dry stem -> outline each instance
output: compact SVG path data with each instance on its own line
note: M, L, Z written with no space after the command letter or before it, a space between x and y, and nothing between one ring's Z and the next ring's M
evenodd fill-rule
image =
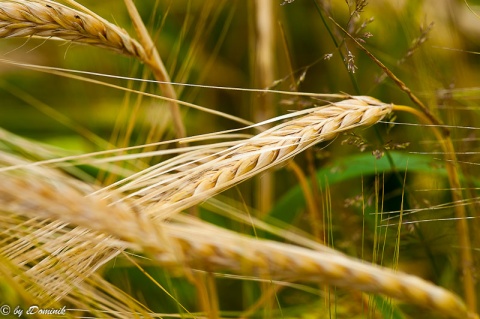
M275 16L276 12L273 0L256 0L254 4L255 28L254 34L256 42L252 54L254 58L254 67L255 81L260 88L267 88L274 82L275 74L274 66L276 57L275 52ZM256 181L256 187L258 196L256 199L258 210L264 214L271 209L273 199L274 187L274 174L267 172ZM255 122L260 122L274 117L274 110L273 95L269 94L264 94L256 96L252 104L253 116Z
M177 99L175 91L170 83L170 78L167 71L153 42L132 0L124 0L125 3L143 47L146 53L146 57L143 61L150 67L155 77L159 82L159 86L166 97L172 100L169 104L177 139L180 138L186 137L186 131L182 121L178 104L172 101Z
M409 97L422 111L432 124L439 125L441 124L437 117L434 116L431 112L422 102L410 89L406 84L402 81L392 72L379 60L372 54L354 37L343 28L331 17L329 18L335 25L353 41L355 42L357 46L375 62L395 83L400 89L406 93ZM448 136L450 131L442 126L441 130L443 135Z

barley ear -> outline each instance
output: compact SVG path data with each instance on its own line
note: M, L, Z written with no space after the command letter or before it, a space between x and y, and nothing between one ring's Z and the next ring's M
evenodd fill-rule
M361 126L369 126L378 122L393 109L391 105L367 96L357 96L352 98L302 112L307 114L278 125L247 140L238 141L238 144L220 152L214 156L209 155L206 162L202 164L172 175L165 179L164 172L161 166L156 170L147 169L144 174L137 174L135 179L118 188L119 196L125 192L131 193L125 199L137 198L130 203L146 208L154 214L161 214L162 218L197 204L214 195L272 167L283 163L309 147L320 142L332 139L342 132Z
M475 317L473 314L468 314L466 306L460 298L454 294L421 278L392 270L358 260L340 253L334 253L316 251L292 245L271 241L247 237L212 225L203 225L199 222L181 218L186 224L177 224L173 223L165 225L165 230L170 238L181 248L186 259L185 263L194 268L210 271L226 270L239 274L275 280L299 281L326 284L373 293L378 293L424 307L430 308L455 318Z
M56 38L75 43L86 44L109 49L124 54L136 57L144 61L146 57L143 47L135 40L130 37L124 30L105 20L70 8L53 1L26 1L22 0L14 1L2 0L0 3L0 38L27 37L33 36L45 38Z
M126 203L113 205L107 201L96 196L85 197L81 184L69 183L69 177L62 178L58 175L48 179L33 173L23 176L11 173L2 174L0 186L0 210L6 212L33 218L57 219L95 231L104 233L103 249L114 249L116 244L120 251L127 248L146 253L154 258L162 266L180 266L208 271L223 271L269 279L294 281L298 280L340 286L375 293L379 293L411 303L429 307L457 318L467 317L467 311L462 301L452 293L419 278L362 262L342 254L325 251L316 251L292 245L248 237L206 223L189 217L176 216L174 222L166 223L159 220L153 220L142 211L136 211Z

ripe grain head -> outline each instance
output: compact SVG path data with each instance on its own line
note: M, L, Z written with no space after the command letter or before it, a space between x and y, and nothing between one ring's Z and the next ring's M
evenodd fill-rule
M128 35L124 30L109 22L96 16L76 10L52 1L28 1L20 0L14 1L2 0L0 3L0 37L4 38L23 37L31 37L54 38L76 43L86 44L105 48L128 55L137 57L145 61L146 57L142 46Z
M95 239L78 245L86 252L93 248L105 261L127 248L150 254L160 265L169 266L176 265L208 271L225 271L271 279L311 281L382 294L438 310L458 318L467 316L467 311L461 300L448 291L415 277L358 261L340 253L331 253L327 250L317 251L297 246L253 238L225 230L198 220L173 215L173 222L167 223L152 212L152 207L169 210L192 205L226 188L285 160L314 144L334 137L341 132L362 125L373 125L391 111L391 106L366 97L358 97L313 110L309 114L279 125L237 145L220 151L212 155L212 160L177 171L178 176L164 184L163 191L143 201L128 197L118 198L123 195L109 190L89 196L96 189L92 186L78 181L54 169L38 167L3 172L0 187L0 211L33 218L44 218L63 221L103 235ZM59 260L44 261L43 266L31 271L45 285L55 285L57 290L64 288L59 282L51 279L54 275L48 267ZM5 153L1 158L4 164L16 165L21 160ZM180 157L182 163L198 159L198 153L186 154ZM153 203L155 196L160 196L160 203ZM21 254L11 258L19 261ZM167 163L172 168L175 160Z
M63 232L65 240L57 241L42 246L42 255L35 256L43 261L31 269L24 270L36 280L38 293L42 293L41 287L53 288L58 292L68 293L69 288L62 281L73 282L86 279L80 275L88 273L85 269L91 269L92 252L103 263L118 255L118 252L128 248L149 254L160 265L193 268L209 271L223 271L269 279L309 281L351 288L385 295L442 311L457 318L465 317L467 313L464 305L456 296L445 290L418 278L362 262L337 252L332 253L327 250L313 250L297 246L249 237L214 226L193 218L177 216L169 224L154 218L145 211L137 210L126 202L114 204L96 196L85 197L88 186L83 187L75 186L77 182L70 182L71 177L53 174L47 178L36 173L26 171L24 176L17 171L3 173L0 185L0 211L30 218L58 220L83 227L70 232ZM0 251L25 268L25 257L33 252L18 250L18 244L11 249ZM60 278L56 273L60 263L72 265L69 261L76 263ZM32 236L25 237L24 242L36 242L41 236ZM56 258L53 251L59 252L64 260ZM57 226L65 227L60 221Z
M334 138L340 133L361 126L366 126L375 124L387 114L391 112L392 106L370 97L360 96L312 109L307 114L278 125L247 140L240 141L235 145L229 148L221 150L214 154L208 154L208 161L166 177L164 169L148 169L143 179L142 173L136 174L136 179L122 185L120 193L131 192L125 199L134 198L133 204L144 207L148 206L151 213L160 218L166 218L174 213L199 203L212 196L259 173L284 162L309 147L317 143ZM137 185L137 180L143 181ZM301 114L307 113L303 110Z
M275 280L306 281L332 285L374 293L378 293L425 307L431 308L455 318L467 318L467 310L463 302L455 295L444 289L417 277L360 261L339 253L331 253L327 251L316 251L296 246L270 241L247 237L212 225L207 225L200 221L182 217L182 223L172 223L165 225L165 230L170 238L181 248L186 259L185 263L192 267L209 271L227 270L242 275L251 275Z

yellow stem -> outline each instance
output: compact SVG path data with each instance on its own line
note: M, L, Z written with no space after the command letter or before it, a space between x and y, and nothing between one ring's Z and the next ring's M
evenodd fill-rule
M271 86L274 81L275 73L275 23L275 10L276 5L273 0L254 0L255 31L254 33L255 41L255 48L252 52L254 60L254 66L255 82L259 87L264 88ZM256 200L258 209L263 215L269 212L272 206L275 188L275 175L271 172L266 172L259 178L257 178L257 198ZM270 94L263 94L259 96L256 95L253 105L253 114L255 122L260 122L274 117L274 109L273 96Z
M405 92L414 103L421 109L423 113L422 117L428 119L428 123L438 125L442 124L439 121L421 101L406 85L403 81L402 81L368 50L353 36L349 33L343 28L330 16L330 20L343 32L353 41L355 42L357 46L379 66L395 83L401 90ZM443 135L448 136L449 132L446 128L442 127L442 131Z
M171 81L169 76L152 39L151 38L141 18L135 5L132 0L124 0L126 6L139 38L139 40L145 51L147 56L143 62L149 66L153 73L156 80L160 82L159 86L165 97L175 100L177 99L175 91L170 83ZM182 138L186 136L186 131L182 121L179 107L176 102L171 101L169 104L176 136L178 138Z
M467 223L467 213L464 205L455 205L454 208L457 221L457 231L460 248L461 270L464 277L464 293L467 306L470 312L475 313L477 308L476 301L475 280L472 272L473 260L471 249L469 230ZM457 160L454 147L450 137L443 134L437 126L432 126L433 131L437 139L440 143L445 156L447 173L451 189L453 202L461 202L463 199L459 176L456 167ZM408 106L398 105L394 105L392 110L406 112L414 115L427 125L435 124L423 112Z
M245 319L253 316L255 312L259 310L260 307L264 306L267 302L273 298L278 294L280 290L284 289L284 286L278 285L273 285L269 283L269 285L263 290L261 295L257 301L239 316L239 319Z
M306 176L302 170L294 161L290 161L288 167L288 168L292 170L298 179L304 195L310 216L313 234L319 243L323 243L322 236L321 220L318 207L313 197L312 192L308 183Z

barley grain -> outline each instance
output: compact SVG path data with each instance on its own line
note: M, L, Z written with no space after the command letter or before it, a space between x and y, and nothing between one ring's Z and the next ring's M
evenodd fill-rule
M380 293L391 297L434 309L455 318L467 318L467 310L464 304L457 296L442 288L434 285L417 277L360 261L342 254L314 251L300 247L276 242L251 238L234 233L211 225L207 226L194 222L187 224L168 224L165 228L168 236L178 241L189 266L211 271L228 270L242 275L246 274L281 280L294 280L316 282L375 293Z
M122 29L102 19L70 8L53 1L8 1L2 0L0 3L0 37L5 38L38 36L36 37L56 38L71 42L91 45L109 49L124 54L137 57L144 61L147 59L143 48L137 41L133 39Z
M156 170L148 169L145 175L137 174L135 180L127 182L117 190L119 194L132 193L124 199L136 197L131 203L143 207L149 205L149 210L154 214L160 214L163 219L185 208L199 203L212 196L271 167L286 161L305 149L317 143L334 138L340 133L361 126L366 126L375 124L387 114L391 112L392 106L370 97L359 96L322 107L312 109L310 113L276 126L236 145L207 157L208 161L202 164L172 175L166 179L164 175L165 171L161 169Z
M439 310L454 317L463 318L468 314L462 301L452 293L416 277L358 261L343 254L324 251L315 251L297 246L252 238L222 229L191 218L176 214L169 214L174 222L166 223L156 209L177 209L190 206L226 188L285 160L314 144L334 137L341 132L362 125L373 125L391 111L391 106L368 97L356 97L313 110L307 115L279 125L239 144L212 155L212 160L178 171L173 179L162 176L159 194L152 186L144 187L134 195L144 195L139 201L129 196L116 200L129 185L120 187L116 192L105 189L103 193L85 197L92 188L75 181L53 169L35 167L25 171L8 171L3 174L0 186L0 211L38 218L56 219L84 227L90 230L105 234L109 249L116 245L119 251L128 248L148 253L163 265L181 265L208 271L224 271L266 278L317 282L382 294ZM147 170L147 174L139 177L143 186L155 177L152 170ZM193 153L191 157L187 154L180 157L181 161L198 158L198 153ZM174 160L167 163L170 167L174 166ZM7 163L15 160L5 157ZM158 169L164 174L160 164Z
M331 253L327 251L316 251L297 246L253 238L229 231L186 216L176 216L176 222L167 223L151 219L142 212L136 212L126 205L106 205L105 201L96 197L84 197L80 192L69 185L35 176L29 176L28 181L11 174L5 174L0 185L0 210L28 217L58 219L104 233L99 239L99 243L88 241L82 251L94 250L108 261L108 256L104 254L106 249L114 250L117 246L119 251L128 248L148 253L160 264L165 266L180 265L207 271L227 271L239 274L279 280L316 282L381 294L431 308L457 318L464 318L467 314L464 304L457 296L443 289L416 277L359 261L340 253ZM47 279L52 276L51 263L59 261L54 258L36 270L37 277L64 289L60 282ZM76 272L71 272L65 276L74 276Z

